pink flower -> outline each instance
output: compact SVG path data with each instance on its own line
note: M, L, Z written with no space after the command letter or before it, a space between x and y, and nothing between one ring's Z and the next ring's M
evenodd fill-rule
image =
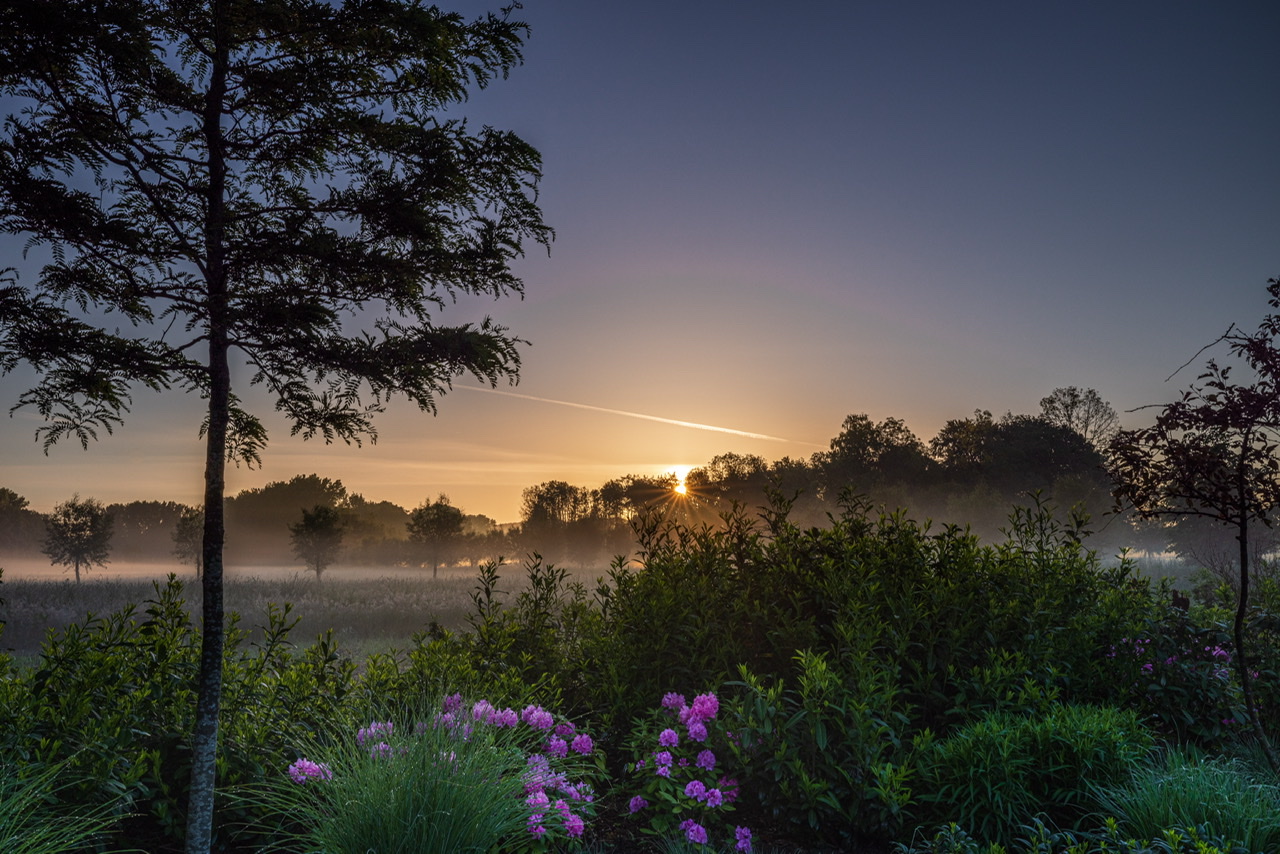
M564 818L564 827L567 835L574 838L582 836L585 828L584 821L581 816L574 814L570 814Z
M687 819L681 823L680 827L685 833L687 840L696 844L706 844L707 840L707 833L704 827L691 819Z
M288 776L296 783L303 784L313 780L331 780L333 775L330 769L326 764L313 762L304 758L301 758L287 768Z
M719 707L718 700L712 692L696 696L690 708L690 720L707 721L715 718Z

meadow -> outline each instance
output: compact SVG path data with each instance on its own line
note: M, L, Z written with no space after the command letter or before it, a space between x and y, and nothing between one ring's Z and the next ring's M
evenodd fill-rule
M973 854L1092 854L1096 852L1234 854L1280 851L1280 779L1265 760L1235 675L1227 590L1175 608L1170 591L1192 580L1179 564L1104 561L1043 506L1015 510L1005 542L985 546L959 528L925 529L902 514L878 515L853 505L824 529L793 526L780 505L755 516L731 514L715 529L650 516L636 525L639 564L577 573L542 563L445 569L435 582L425 573L334 568L321 581L295 570L256 567L227 577L227 607L242 617L229 633L222 726L217 851L523 851ZM7 851L181 851L198 633L198 589L190 572L170 580L94 577L82 583L4 577L1 643L17 653L0 668L0 755L10 770L0 790L0 837ZM1257 672L1258 719L1274 728L1280 710L1278 590L1264 582L1251 618L1250 667Z

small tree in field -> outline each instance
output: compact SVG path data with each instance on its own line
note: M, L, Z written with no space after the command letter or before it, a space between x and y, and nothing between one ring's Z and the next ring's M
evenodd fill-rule
M87 570L92 566L105 566L108 561L112 531L112 519L100 502L92 498L80 499L78 495L56 507L46 520L46 536L43 550L53 564L73 568L76 581L80 583L82 569Z
M203 562L202 537L204 522L204 512L198 508L183 507L172 535L174 547L173 554L185 563L193 563L197 579L201 578Z
M451 505L448 495L441 494L435 502L427 501L411 512L407 527L410 539L418 548L421 554L432 567L433 579L438 577L438 566L448 559L462 534L464 519L462 510Z
M1248 383L1234 382L1231 367L1212 360L1178 401L1163 406L1153 425L1144 429L1120 431L1110 443L1110 469L1119 506L1130 504L1144 517L1198 516L1233 528L1238 546L1238 597L1234 623L1235 663L1251 721L1273 767L1278 765L1255 703L1244 635L1250 589L1250 532L1253 524L1271 525L1280 506L1280 343L1280 314L1269 314L1252 335L1232 327L1218 340L1253 374ZM1280 279L1269 280L1270 307L1280 309Z
M335 561L341 550L344 533L340 512L335 508L325 505L318 505L309 510L303 508L301 522L289 525L293 553L316 573L317 583L321 580L322 572Z
M204 401L205 454L201 658L191 752L191 785L185 843L187 852L209 852L213 843L214 795L224 642L223 573L225 467L229 458L254 464L265 446L266 429L231 383L237 369L263 390L297 435L350 442L376 438L372 418L398 393L429 412L456 377L469 375L492 385L519 375L518 339L490 320L444 323L439 316L458 295L501 297L523 288L510 266L529 242L548 245L552 236L536 203L541 164L538 153L515 134L490 127L473 128L455 114L459 101L519 65L526 26L503 13L469 20L413 0L10 0L0 6L0 89L7 114L0 135L0 231L24 237L35 276L0 271L0 374L28 364L38 379L16 402L42 415L44 448L68 436L82 445L119 425L137 387L181 390Z

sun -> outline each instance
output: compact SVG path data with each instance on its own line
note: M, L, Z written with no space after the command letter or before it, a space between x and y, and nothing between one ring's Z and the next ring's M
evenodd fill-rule
M687 495L688 491L687 487L683 480L680 480L673 488L674 492L680 495Z

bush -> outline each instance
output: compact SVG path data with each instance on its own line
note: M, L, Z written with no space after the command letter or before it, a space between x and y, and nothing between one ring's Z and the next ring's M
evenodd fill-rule
M938 742L920 758L918 818L923 825L953 820L985 841L1011 844L1015 830L1044 815L1060 826L1075 826L1092 807L1091 785L1109 785L1126 779L1132 766L1145 760L1154 740L1133 712L1109 708L1054 706L1046 715L1028 718L1005 713L992 713Z
M954 823L943 826L930 838L914 840L911 844L894 844L895 854L1254 854L1248 850L1215 837L1204 828L1166 828L1147 841L1122 837L1114 821L1109 821L1100 831L1092 832L1054 831L1037 821L1021 829L1021 836L1007 848L997 843L980 843Z

